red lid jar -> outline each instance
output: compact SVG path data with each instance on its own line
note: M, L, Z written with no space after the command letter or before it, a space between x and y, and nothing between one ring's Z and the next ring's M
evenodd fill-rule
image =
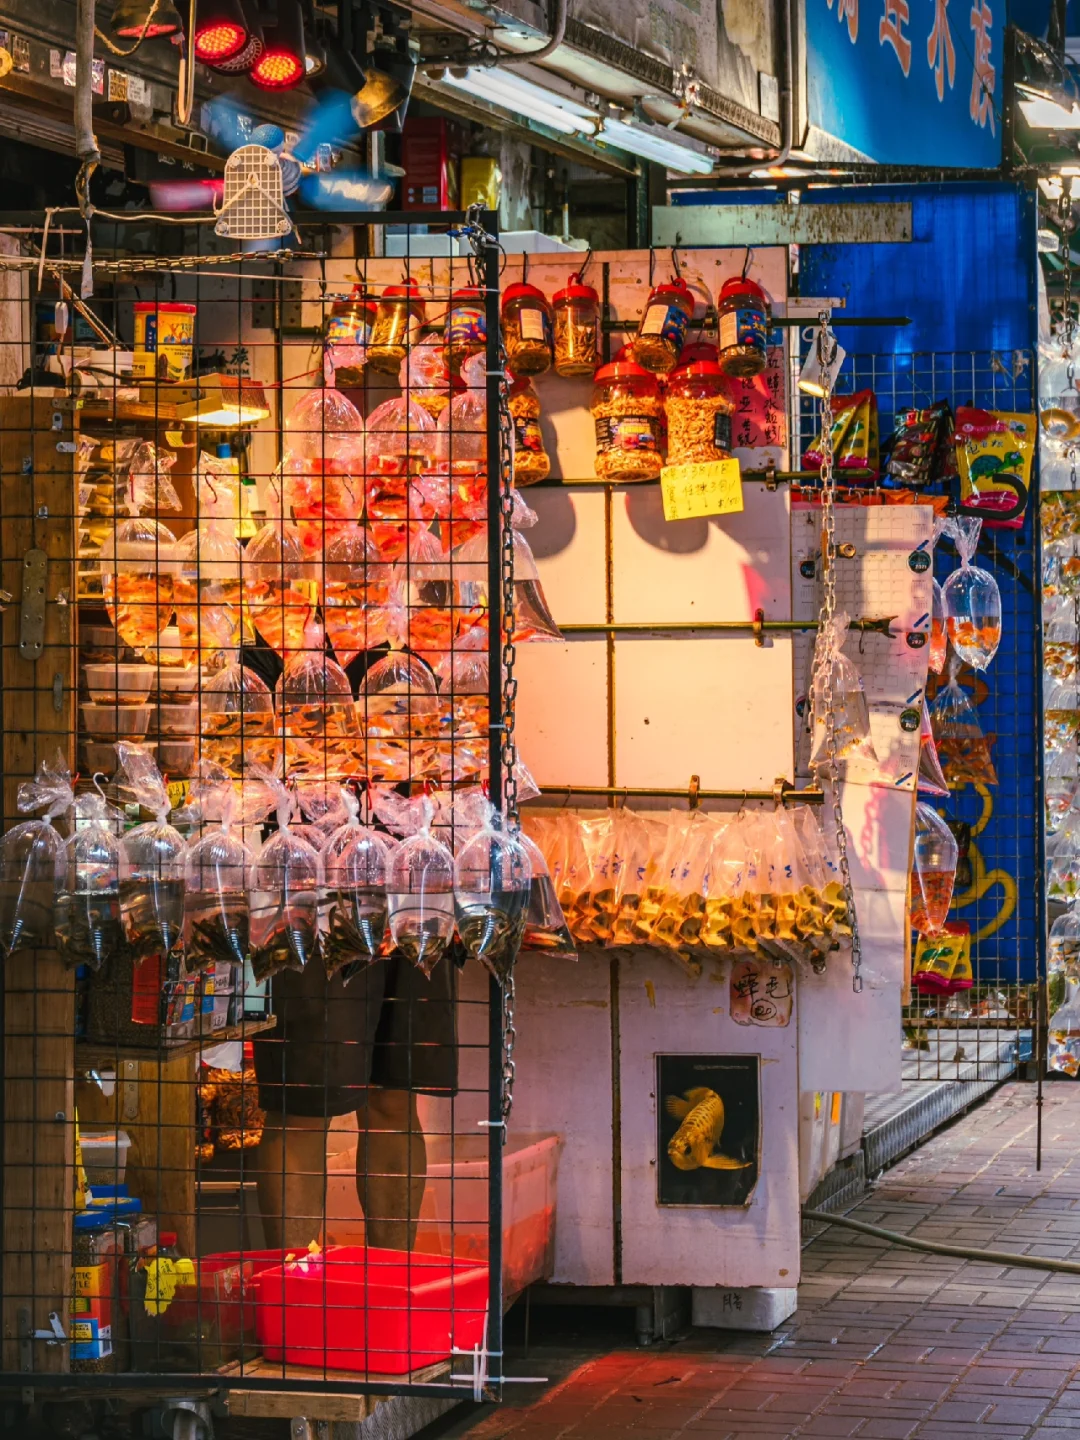
M695 301L693 293L683 280L677 278L656 286L651 290L640 321L634 343L634 355L640 365L654 374L667 374L673 369L679 358L684 344L686 332L694 313Z
M685 348L680 364L670 373L665 388L665 411L667 430L668 464L705 463L729 458L732 445L732 419L734 404L728 393L728 384L718 362L717 348L710 344L696 344Z
M719 363L724 374L738 378L751 378L763 372L767 365L767 339L771 321L769 301L762 287L752 280L742 277L734 277L723 284L718 301Z
M658 477L662 466L663 407L659 382L654 374L631 360L620 360L596 370L591 406L596 428L596 475L603 479L624 482L650 480Z
M376 370L396 375L410 348L418 341L426 313L425 303L418 287L412 280L406 283L386 287L378 302L368 353L368 364Z
M535 286L522 282L509 285L504 293L502 304L502 328L508 367L516 375L532 375L542 373L551 367L552 359L552 312L546 296Z
M448 365L457 369L466 358L484 350L487 342L485 293L483 288L471 286L456 290L452 293L446 321L445 334L446 359Z
M556 292L553 298L554 320L554 369L559 376L568 377L594 373L599 355L599 295L595 289L582 283L579 274L570 275L567 287Z

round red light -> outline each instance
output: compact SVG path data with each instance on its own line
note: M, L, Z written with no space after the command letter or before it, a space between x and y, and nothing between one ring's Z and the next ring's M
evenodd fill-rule
M196 31L195 42L195 55L198 60L212 63L229 58L238 53L246 44L248 37L246 31L238 25L227 21L214 23Z
M270 89L287 88L298 83L303 77L305 72L302 60L294 54L287 52L268 50L258 60L250 73L250 79L260 87Z

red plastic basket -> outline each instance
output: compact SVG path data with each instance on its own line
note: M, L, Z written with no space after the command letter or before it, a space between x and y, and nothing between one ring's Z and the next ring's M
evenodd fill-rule
M401 1375L449 1359L453 1349L470 1349L483 1340L488 1297L488 1266L426 1254L359 1247L332 1247L318 1257L280 1265L259 1273L256 1297L256 1332L266 1360L317 1368L372 1374Z

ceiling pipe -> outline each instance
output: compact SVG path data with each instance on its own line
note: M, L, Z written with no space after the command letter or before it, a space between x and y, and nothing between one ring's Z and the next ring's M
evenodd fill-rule
M779 95L781 134L780 148L773 157L739 165L725 166L714 176L718 180L748 176L761 169L770 166L781 166L788 161L794 142L795 117L794 112L795 56L795 38L797 31L797 0L784 0L782 11L784 17L780 30L782 73Z
M89 177L100 162L101 156L93 126L93 61L95 26L95 0L77 0L75 41L76 67L74 105L74 123L76 156L81 163L80 184L84 194L88 197Z

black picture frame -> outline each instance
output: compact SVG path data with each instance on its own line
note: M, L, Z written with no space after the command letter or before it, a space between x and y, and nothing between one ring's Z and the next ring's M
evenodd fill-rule
M657 1205L744 1209L751 1202L761 1171L761 1142L760 1055L656 1054L657 1176ZM672 1157L672 1143L682 1158L678 1165Z

